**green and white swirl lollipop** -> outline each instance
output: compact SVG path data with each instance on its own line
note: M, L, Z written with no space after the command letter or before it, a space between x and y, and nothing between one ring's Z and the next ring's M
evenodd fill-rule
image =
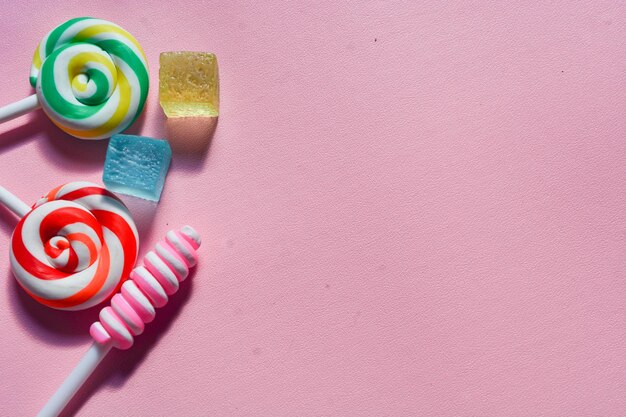
M0 123L41 107L52 121L61 129L73 136L83 139L103 139L125 130L137 119L144 107L149 87L147 60L141 47L134 37L118 25L101 19L83 17L69 20L55 28L44 37L35 51L30 76L30 83L36 89L36 94L0 109Z

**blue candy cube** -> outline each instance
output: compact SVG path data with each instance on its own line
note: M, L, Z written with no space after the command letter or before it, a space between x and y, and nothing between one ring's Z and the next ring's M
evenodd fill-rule
M107 151L103 175L103 182L109 190L153 201L159 201L164 184L172 153L169 143L165 140L133 135L116 134L111 137Z

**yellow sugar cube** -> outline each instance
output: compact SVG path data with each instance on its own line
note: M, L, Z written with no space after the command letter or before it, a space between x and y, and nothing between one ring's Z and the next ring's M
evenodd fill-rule
M180 52L165 52L160 54L159 90L161 107L168 118L181 117L216 117L219 113L219 84L218 65L216 56L211 53L178 51Z

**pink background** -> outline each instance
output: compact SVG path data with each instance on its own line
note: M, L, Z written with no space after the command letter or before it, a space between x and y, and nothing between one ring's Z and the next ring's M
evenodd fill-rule
M113 352L68 410L86 416L254 415L259 416L377 415L474 416L626 416L626 59L626 8L609 1L566 2L529 6L512 2L463 1L290 2L163 2L157 7L109 0L26 4L4 1L0 18L1 103L31 94L27 81L31 55L38 41L52 26L80 14L110 19L129 29L145 47L151 66L152 88L145 116L131 131L159 137L169 134L158 101L158 53L170 50L211 50L219 56L222 94L221 117L207 153L176 152L159 207L126 197L141 229L143 255L169 228L190 222L203 234L202 260L197 272L129 352ZM45 402L89 345L88 327L98 310L66 314L41 307L19 290L9 272L7 244L16 220L7 210L0 210L0 262L3 284L0 289L0 415L33 415ZM30 203L62 181L99 180L107 144L81 142L67 137L38 112L0 127L0 182Z

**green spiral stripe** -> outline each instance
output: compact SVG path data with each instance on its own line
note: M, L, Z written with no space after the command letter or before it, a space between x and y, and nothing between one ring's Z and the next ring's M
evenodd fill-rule
M81 119L89 117L101 110L106 103L106 101L97 104L86 106L82 106L71 103L64 99L59 92L56 84L54 81L54 72L55 62L59 54L77 44L70 44L57 49L45 60L41 70L40 76L43 81L40 83L42 92L48 105L56 112L63 115L67 118L74 119ZM100 90L100 85L97 89Z
M55 50L55 46L60 38L67 29L75 23L85 20L90 19L89 17L79 17L71 19L55 28L49 35L45 47L45 55L51 55L54 50Z
M133 50L123 43L115 40L106 40L95 43L110 54L119 58L123 61L127 63L129 67L133 70L139 82L140 97L138 109L142 109L147 98L149 87L149 77L147 68ZM138 111L131 123L131 124L140 116Z
M81 99L82 98L77 98L80 102L88 106L94 106L99 104L105 101L108 97L108 93L110 89L108 78L100 71L96 69L89 69L86 73L90 80L94 82L97 88L96 92L90 97Z

